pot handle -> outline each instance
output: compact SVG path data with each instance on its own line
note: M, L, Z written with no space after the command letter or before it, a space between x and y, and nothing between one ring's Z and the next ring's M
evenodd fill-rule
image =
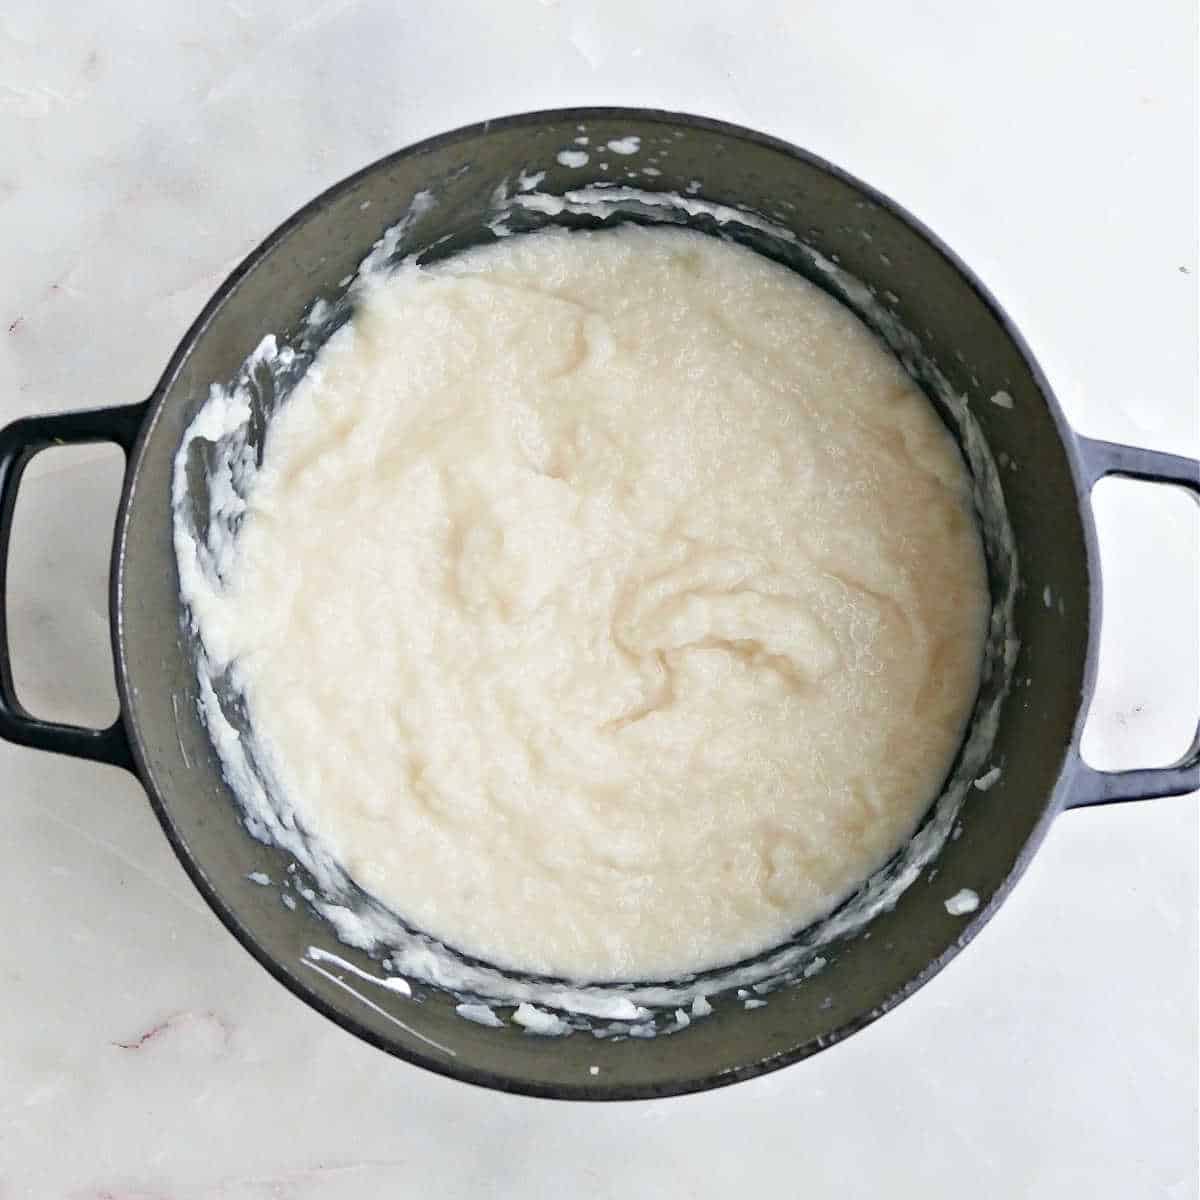
M111 764L133 771L135 766L121 716L109 728L98 730L38 719L29 714L16 696L10 661L7 620L7 574L9 543L19 485L26 466L37 453L51 446L112 441L125 451L127 462L147 409L146 402L131 405L22 418L0 430L0 738L21 745Z
M1200 728L1199 724L1189 750L1176 763L1160 768L1124 770L1115 772L1099 771L1089 766L1076 749L1073 753L1076 760L1072 786L1065 807L1070 808L1183 794L1200 789ZM1083 485L1088 492L1101 478L1111 475L1182 486L1200 501L1200 462L1185 457L1083 437L1077 437L1083 471Z

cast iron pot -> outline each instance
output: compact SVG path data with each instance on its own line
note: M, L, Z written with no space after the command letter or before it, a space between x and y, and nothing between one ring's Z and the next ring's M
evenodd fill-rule
M0 433L0 735L13 742L123 767L141 779L172 846L198 888L229 930L281 982L319 1011L374 1045L447 1076L517 1092L559 1098L616 1099L657 1097L727 1084L789 1064L830 1046L893 1008L945 965L997 910L1061 809L1193 791L1200 785L1198 745L1171 768L1103 773L1084 764L1077 747L1092 688L1100 619L1100 578L1089 491L1109 473L1198 488L1198 465L1183 458L1079 437L1070 430L1034 358L993 297L937 238L891 200L829 164L785 142L716 121L650 110L580 109L528 114L476 125L426 141L379 161L316 198L263 242L220 288L181 343L149 401L131 406L18 420ZM264 335L296 332L314 296L334 298L385 227L406 211L417 192L430 188L438 202L406 236L400 249L445 252L489 240L489 205L496 185L530 169L547 171L540 190L555 194L608 176L572 170L556 162L584 126L594 152L610 139L641 138L637 155L606 157L615 175L653 165L640 188L683 193L698 180L703 197L766 214L878 292L895 293L897 313L958 392L968 394L994 455L1021 467L1001 474L1023 581L1015 607L1019 686L1006 699L991 756L1005 768L994 788L971 793L961 813L961 834L940 851L936 881L927 870L863 936L830 944L818 985L782 989L760 1010L714 996L715 1013L674 1036L605 1042L584 1034L554 1039L474 1025L455 1014L453 996L419 985L412 1000L373 988L346 970L309 970L313 945L370 974L380 968L344 943L303 904L289 910L275 891L247 882L252 871L282 879L290 859L248 836L197 712L194 640L182 618L170 512L172 459L211 382L228 380ZM37 720L22 708L14 691L4 624L4 564L20 475L29 458L48 445L105 440L127 452L111 564L111 628L121 717L108 729L91 730ZM943 901L961 886L975 890L981 905L969 919L949 915ZM985 402L1001 388L1013 398L1011 410ZM1062 604L1042 603L1045 585Z

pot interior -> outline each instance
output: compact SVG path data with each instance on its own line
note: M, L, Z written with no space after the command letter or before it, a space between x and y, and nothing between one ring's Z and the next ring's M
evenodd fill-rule
M266 242L210 304L165 374L139 451L119 533L116 612L124 709L151 795L184 863L231 930L285 983L347 1028L388 1050L444 1073L531 1094L599 1098L663 1095L734 1081L817 1051L882 1013L928 977L971 936L1014 880L1054 812L1054 791L1075 732L1085 673L1090 619L1086 532L1053 399L998 312L946 254L888 202L825 165L760 136L693 118L638 111L578 110L514 118L450 134L381 161L313 202ZM433 260L512 229L667 219L742 242L800 271L850 305L897 351L962 441L976 480L993 596L999 603L975 728L956 770L965 802L943 812L936 858L924 865L912 854L892 866L918 875L891 907L856 928L854 922L802 934L792 979L766 993L767 1005L749 1010L734 993L709 996L714 1012L679 1032L645 1038L539 1037L511 1025L499 1029L476 1026L454 1013L459 998L415 981L411 999L378 987L352 971L381 977L378 962L342 942L302 898L308 882L285 851L249 837L198 713L195 641L180 609L170 507L172 460L212 381L228 382L268 333L300 350L291 378L264 380L256 393L263 421L333 328L350 314L345 282L388 227L394 231L378 252ZM970 917L948 913L944 900L966 887L978 895L981 908ZM529 196L581 193L601 198L558 210ZM991 765L1001 768L993 787L980 791L970 781ZM655 201L662 192L693 198L692 211ZM803 971L818 948L824 963L816 973Z

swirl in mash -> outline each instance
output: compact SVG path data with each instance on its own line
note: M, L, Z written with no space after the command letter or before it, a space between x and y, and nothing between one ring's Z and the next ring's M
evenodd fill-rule
M272 423L224 589L192 604L208 653L233 666L258 740L297 814L363 887L420 929L496 965L590 981L668 978L734 961L776 944L826 912L897 850L941 788L976 695L989 601L967 474L953 441L926 398L853 314L810 283L754 253L694 232L628 226L599 233L555 231L511 238L422 270L409 264L365 286L354 320L334 335Z

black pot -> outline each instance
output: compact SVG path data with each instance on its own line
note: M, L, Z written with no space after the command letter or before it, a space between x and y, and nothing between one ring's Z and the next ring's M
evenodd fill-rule
M344 1028L401 1057L456 1078L531 1095L596 1099L655 1097L719 1086L786 1065L833 1044L891 1009L944 966L996 911L1062 808L1186 792L1200 787L1198 748L1172 768L1104 773L1084 765L1077 747L1092 688L1100 619L1100 580L1089 493L1099 477L1116 474L1198 488L1197 462L1079 437L1068 427L1038 365L993 297L936 237L886 197L815 157L778 140L711 120L646 110L580 109L522 115L462 129L393 154L327 191L275 231L222 286L183 340L149 401L126 407L19 420L0 432L0 736L17 743L121 766L138 775L183 866L226 926L277 979ZM702 196L766 215L880 294L894 294L894 310L957 392L966 394L994 455L1021 468L1000 473L1023 580L1013 614L1021 645L1015 687L1004 702L990 760L1005 764L994 788L971 793L961 813L961 835L940 850L935 881L927 870L862 936L831 942L819 983L784 988L754 1012L714 996L715 1013L678 1034L648 1041L534 1037L515 1027L481 1028L455 1015L453 996L420 986L412 1000L364 985L347 972L305 970L307 949L317 945L363 971L379 971L365 955L345 945L307 907L285 908L276 893L246 881L253 871L283 877L289 857L248 837L197 712L193 641L182 619L170 511L171 461L211 382L228 380L264 334L296 332L313 297L336 298L385 225L396 221L421 189L432 189L439 202L404 238L401 249L447 252L492 238L486 224L494 188L524 171L545 170L542 191L558 194L586 180L555 160L582 124L593 147L636 133L642 142L635 156L608 156L613 174L652 165L658 176L639 176L638 188L684 193L698 179ZM95 731L35 720L14 694L3 618L6 547L22 468L36 452L50 445L103 440L118 442L128 457L111 561L111 625L121 716L110 729ZM968 919L948 913L943 901L961 886L975 890L981 905ZM986 403L1001 389L1012 397L1012 409Z

